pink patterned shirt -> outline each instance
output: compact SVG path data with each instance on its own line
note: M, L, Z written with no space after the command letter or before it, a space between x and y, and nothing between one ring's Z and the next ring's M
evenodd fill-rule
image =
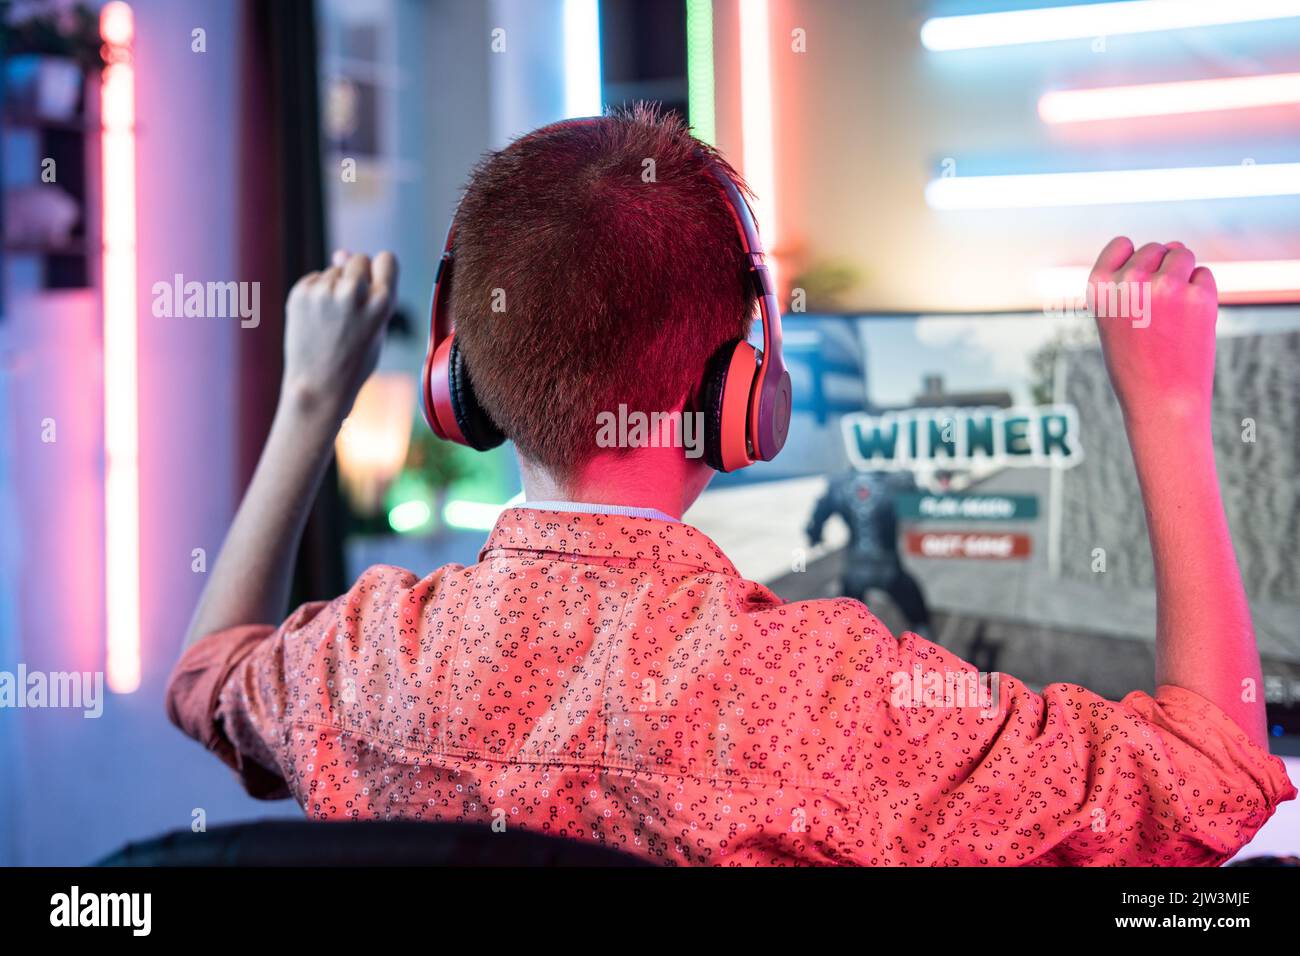
M422 578L394 567L374 566L336 600L303 605L279 627L243 626L207 636L185 652L166 697L171 720L233 767L255 797L293 796L313 819L405 818L494 823L590 841L670 864L1216 864L1228 858L1295 792L1280 761L1255 745L1212 702L1172 685L1110 702L1076 685L1052 684L1040 696L1006 674L993 681L945 650L909 632L895 639L861 602L845 599L785 603L762 585L745 580L707 536L685 524L643 518L516 508L504 512L474 566L447 565Z

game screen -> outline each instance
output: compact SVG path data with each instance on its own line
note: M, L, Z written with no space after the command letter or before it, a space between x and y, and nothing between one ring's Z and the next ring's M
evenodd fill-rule
M1150 682L1154 656L1155 593L1145 519L1119 407L1109 387L1092 317L1060 314L789 316L785 344L796 386L789 455L736 476L718 476L688 516L724 546L744 571L790 601L841 595L863 600L892 631L916 630L988 671L1003 670L1031 683L1075 681L1117 698ZM1300 314L1291 308L1234 308L1219 314L1213 433L1224 500L1259 642L1272 732L1280 746L1293 746L1300 697L1300 566L1290 556L1300 524L1300 502L1294 478L1300 459Z

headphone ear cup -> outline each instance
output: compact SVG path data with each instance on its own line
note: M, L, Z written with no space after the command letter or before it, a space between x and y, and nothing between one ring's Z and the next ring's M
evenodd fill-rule
M448 360L448 374L451 405L456 422L468 446L476 450L483 451L496 447L504 442L505 436L480 405L474 392L468 368L458 342L453 339Z
M704 419L704 460L713 470L724 471L721 454L722 412L722 400L725 389L726 375L737 342L732 341L723 344L706 363L702 392L702 412Z
M745 467L754 461L748 450L749 413L749 397L758 368L756 350L744 340L733 340L722 345L707 363L702 391L702 410L704 417L704 456L706 463L716 470L725 473Z

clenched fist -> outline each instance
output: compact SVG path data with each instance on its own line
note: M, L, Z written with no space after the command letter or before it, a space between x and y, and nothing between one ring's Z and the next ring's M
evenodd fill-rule
M284 352L283 396L340 418L349 412L360 388L377 364L384 329L394 309L398 274L397 260L391 252L383 251L372 261L365 254L336 254L332 268L302 276L288 295Z
M1207 424L1212 394L1218 302L1215 280L1207 267L1197 267L1193 253L1180 243L1150 243L1135 251L1128 237L1116 237L1104 247L1090 275L1088 294L1096 319L1108 374L1129 424L1181 419Z

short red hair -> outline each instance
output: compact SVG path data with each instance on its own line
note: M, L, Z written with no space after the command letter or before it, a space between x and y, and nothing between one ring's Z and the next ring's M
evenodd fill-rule
M546 128L483 158L474 171L458 210L451 306L458 338L479 403L525 456L558 475L571 475L596 449L597 416L625 404L630 411L667 412L679 408L702 380L706 363L724 342L747 336L755 302L731 210L709 167L718 163L745 189L737 174L715 151L696 140L679 116L642 106L590 122Z

